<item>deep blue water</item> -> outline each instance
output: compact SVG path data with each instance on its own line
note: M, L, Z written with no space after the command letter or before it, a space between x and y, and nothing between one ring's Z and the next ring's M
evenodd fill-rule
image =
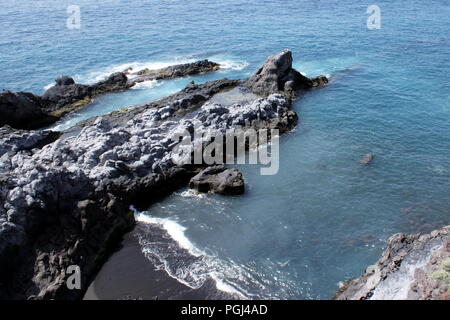
M63 120L59 129L85 118L156 98L176 91L193 79L198 82L225 77L240 78L252 74L269 54L288 47L294 52L295 67L308 75L329 74L332 80L327 87L308 93L293 105L300 117L299 128L281 138L280 172L274 176L260 176L258 166L241 166L247 185L246 195L237 197L207 196L199 198L180 191L149 209L150 223L161 224L183 246L204 257L202 265L176 264L176 257L157 248L157 240L145 247L172 265L171 273L184 271L210 274L248 296L298 299L330 297L341 280L358 275L377 260L388 236L398 232L422 232L449 223L450 201L450 59L450 1L375 1L381 9L381 30L367 30L367 8L373 1L244 1L240 0L222 1L164 1L74 0L10 1L0 0L0 71L0 88L40 93L57 75L67 74L82 82L90 82L129 66L157 66L206 58L223 63L227 66L220 72L195 77L150 84L145 87L99 98L88 108ZM81 30L66 29L67 7L71 3L81 7ZM372 166L362 167L357 161L368 152L376 155Z

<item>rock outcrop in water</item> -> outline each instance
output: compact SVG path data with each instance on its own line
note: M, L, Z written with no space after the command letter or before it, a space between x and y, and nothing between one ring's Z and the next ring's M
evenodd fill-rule
M170 66L162 69L154 70L145 69L134 74L128 72L117 72L112 74L107 78L92 85L86 85L75 83L74 79L68 76L64 76L60 77L55 80L55 85L46 90L42 96L38 96L31 93L21 92L14 93L9 91L6 91L0 94L0 126L7 124L14 128L23 129L37 129L52 124L68 113L78 110L82 108L92 101L94 97L110 92L115 92L122 91L134 86L137 83L145 81L168 79L209 72L218 70L220 68L219 64L206 60L202 60L192 63Z
M181 64L155 70L149 70L148 68L139 71L135 73L128 73L134 77L130 81L133 85L140 82L152 80L157 80L170 79L209 72L216 71L220 69L220 65L216 63L206 59L192 63Z
M191 179L189 183L190 188L204 193L211 192L227 195L236 195L244 193L245 189L244 179L241 172L234 168L227 169L224 165L217 165L216 166L212 166L205 169Z
M131 204L142 209L178 188L186 185L205 165L192 165L177 161L186 157L186 150L177 148L181 132L188 133L192 139L203 145L209 142L214 133L224 133L233 128L275 128L283 132L292 129L296 125L297 115L290 108L290 99L279 91L266 89L264 97L258 97L251 93L237 80L222 79L199 85L191 84L178 93L157 101L86 121L65 132L53 142L36 133L30 133L33 141L41 141L41 145L20 143L25 146L13 145L15 140L11 138L10 145L0 158L0 268L0 298L33 299L75 299L80 297L112 248L118 243L121 236L133 226L134 218L129 208ZM69 267L76 265L81 269L81 290L69 289L65 282L69 275ZM69 78L60 78L56 86L70 87L76 84ZM65 92L71 92L72 88L57 88L52 91L55 95L65 96ZM27 139L21 132L17 141L23 141ZM81 87L73 87L74 92L85 89ZM239 182L234 189L239 189Z
M362 276L351 280L346 280L333 298L340 300L359 300L363 299L380 300L398 300L410 299L417 300L440 299L450 299L450 225L429 234L423 235L405 235L401 233L392 236L388 241L388 245L375 265L368 267Z
M306 77L292 67L292 51L285 49L269 57L264 65L251 77L245 83L255 94L266 95L276 92L283 92L287 94L292 95L301 90L322 86L329 82L325 76L321 76L311 79Z

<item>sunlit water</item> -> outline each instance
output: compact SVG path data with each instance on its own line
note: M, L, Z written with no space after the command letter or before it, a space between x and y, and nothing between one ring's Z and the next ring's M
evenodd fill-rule
M65 27L67 2L61 1L1 1L0 53L1 88L39 93L60 74L72 75L78 82L91 83L111 73L129 67L161 66L207 58L224 64L223 71L184 79L146 83L126 92L101 96L89 107L63 119L55 128L63 129L83 119L161 97L181 89L190 81L202 82L223 77L242 78L252 74L269 54L284 48L293 49L296 68L309 76L328 74L332 80L327 87L308 93L293 104L300 117L297 129L281 138L280 172L273 176L260 176L258 166L240 166L246 181L246 193L242 196L195 195L182 189L136 217L148 227L148 234L142 234L143 250L155 264L191 287L200 286L207 275L213 276L222 290L237 292L246 297L303 299L331 297L341 280L358 275L379 257L387 237L397 232L424 232L448 223L450 206L450 85L448 80L450 43L450 1L377 1L382 13L381 30L367 30L366 23L368 2L360 1L208 1L97 1L78 0L82 15L81 30L70 30ZM357 161L367 153L376 155L373 164L364 168ZM160 236L152 236L152 227L161 230Z

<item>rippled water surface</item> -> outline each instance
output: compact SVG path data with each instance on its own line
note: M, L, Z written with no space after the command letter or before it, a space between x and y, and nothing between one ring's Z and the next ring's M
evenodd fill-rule
M1 1L0 52L1 88L39 93L59 75L68 74L80 82L93 82L111 73L129 67L155 67L207 58L221 63L225 67L219 72L171 81L147 83L127 92L100 97L89 107L62 120L57 128L63 128L86 118L157 98L179 90L192 80L199 82L225 77L240 78L251 75L269 54L284 48L293 49L296 68L310 76L328 73L332 79L327 87L310 92L295 102L294 108L301 117L297 129L281 138L280 172L274 176L261 176L256 166L240 166L246 180L247 193L243 196L227 197L212 195L196 196L182 189L138 216L141 222L164 231L159 238L142 234L143 251L174 276L194 287L200 285L206 275L213 276L222 290L236 291L247 297L304 299L331 297L339 280L359 275L366 266L374 263L385 245L385 239L393 233L428 231L449 222L450 198L450 85L448 80L450 43L450 1L376 1L381 8L382 22L380 30L367 30L367 1L198 1L126 1L114 0L98 1L76 0L81 10L81 30L66 29L67 1ZM373 164L363 168L357 161L367 153L376 155Z

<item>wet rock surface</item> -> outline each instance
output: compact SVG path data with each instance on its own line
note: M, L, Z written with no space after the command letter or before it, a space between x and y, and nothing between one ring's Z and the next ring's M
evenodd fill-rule
M205 169L191 179L189 183L189 187L203 193L210 192L227 195L236 195L244 193L245 189L244 180L241 172L233 167L228 169L222 165L218 165L216 166L212 166Z
M424 235L406 235L399 233L389 238L388 245L375 265L368 267L362 276L354 279L344 281L334 298L340 300L359 300L363 299L382 300L412 299L416 300L441 299L449 299L450 261L450 225Z
M291 99L277 89L262 97L251 95L249 99L241 99L246 89L239 90L239 99L227 102L211 99L216 94L225 93L242 85L242 81L223 79L199 85L191 84L176 94L150 103L88 120L68 130L53 142L35 147L34 142L45 138L46 132L23 134L20 138L10 138L9 144L0 160L0 183L0 286L0 298L65 299L76 299L81 297L98 269L125 232L134 226L134 217L130 209L130 204L142 209L182 186L186 186L205 164L191 165L184 160L193 152L192 146L177 148L181 133L186 134L194 141L204 146L211 141L211 137L218 133L223 134L232 128L273 128L285 133L296 125L297 115L290 107ZM213 188L224 193L240 191L241 177L238 172L223 170L217 183L213 183ZM66 282L70 265L78 265L81 270L82 290L68 290ZM76 85L70 78L64 77L57 80L57 86L68 87ZM63 95L67 88L60 88L53 93ZM24 143L29 138L33 143Z

